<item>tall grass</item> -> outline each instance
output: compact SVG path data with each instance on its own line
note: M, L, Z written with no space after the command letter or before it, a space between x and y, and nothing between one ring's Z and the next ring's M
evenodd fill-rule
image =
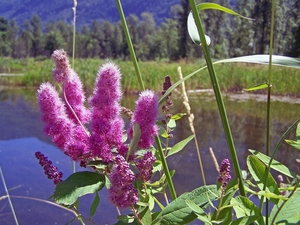
M0 77L0 84L14 87L18 86L30 88L36 88L43 82L52 80L50 71L53 69L53 64L50 59L39 61L29 57L27 60L22 60L6 58L0 58L0 73L17 73L23 73L24 77ZM257 65L242 63L237 63L233 64L219 64L214 66L219 80L221 91L238 92L255 84L266 83L268 76L268 66L264 65ZM173 81L178 81L177 68L181 65L183 76L191 73L204 65L204 61L183 62L149 61L147 62L139 62L141 72L144 76L144 83L146 87L150 87L156 91L161 91L164 76L169 75ZM300 71L296 69L281 67L274 67L273 72L273 86L272 93L278 95L285 95L293 97L300 97L300 86L296 84L300 83ZM92 90L97 71L99 67L106 60L94 59L75 59L76 71L83 81L87 92ZM122 84L124 93L130 93L140 90L138 80L135 75L135 71L131 61L114 60L121 69L123 75ZM206 69L184 82L188 90L211 88L210 80ZM265 92L263 89L260 93Z

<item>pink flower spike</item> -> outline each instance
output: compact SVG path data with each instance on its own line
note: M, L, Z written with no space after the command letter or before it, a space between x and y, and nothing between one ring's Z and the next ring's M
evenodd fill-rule
M59 49L61 50L55 50L52 55L52 60L53 60L55 64L55 68L52 72L53 78L58 82L62 83L66 81L69 75L70 64L68 59L67 54L63 49Z
M136 103L136 108L134 112L128 132L130 138L132 138L133 133L133 129L134 123L138 123L140 127L141 133L140 140L138 144L138 147L142 149L147 149L151 147L152 144L153 146L154 141L154 137L158 132L158 128L156 124L156 119L158 115L158 102L157 97L153 91L148 90L141 92L141 93Z
M88 123L90 119L90 115L89 112L84 105L85 97L82 83L79 78L75 71L71 69L67 55L67 53L63 50L55 50L52 55L52 58L55 64L55 67L52 73L55 80L63 84L63 90L65 94L64 99L66 103L68 116L72 119L74 123L78 124L82 123L83 124Z
M71 139L72 133L73 124L67 116L66 114L64 105L53 86L49 83L43 83L38 90L37 95L38 101L42 115L42 119L45 124L45 133L50 136L52 136L53 141L59 148L63 149L66 142Z
M121 89L120 80L121 82L121 74L119 69L116 65L111 62L106 63L99 69L95 84L95 86L93 94L89 100L91 107L91 126L92 134L90 143L93 156L97 156L101 158L106 162L112 160L112 154L108 151L110 151L114 148L118 148L122 143L122 139L124 124L122 117L120 115L121 109L120 102L122 94Z

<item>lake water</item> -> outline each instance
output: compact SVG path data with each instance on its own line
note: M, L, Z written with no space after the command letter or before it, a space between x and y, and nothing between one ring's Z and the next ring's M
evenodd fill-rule
M43 125L40 119L39 110L37 106L34 91L25 90L1 89L0 94L0 164L18 220L20 224L40 225L45 224L65 224L74 218L74 214L47 203L38 201L32 198L48 200L55 188L52 182L46 178L34 155L35 151L40 151L50 158L64 175L64 179L72 173L72 163L61 151L52 144L50 139L43 134ZM248 154L247 149L253 149L265 152L265 123L266 96L238 94L226 96L224 100L228 115L238 155L242 169L246 169L245 161ZM214 166L208 149L212 147L219 163L225 158L230 158L222 126L217 109L217 105L211 93L194 93L189 95L192 110L195 115L195 126L197 133L198 143L200 147L207 183L214 184L218 175ZM195 148L195 144L191 141L185 149L178 154L167 158L170 169L176 170L174 177L174 184L178 195L184 192L189 191L203 185ZM300 115L300 100L279 98L271 104L272 121L271 126L271 146L274 147L283 133ZM117 213L113 205L108 202L106 190L101 190L101 201L96 216L92 219L98 224L113 224L116 220ZM14 219L7 198L3 198L6 194L2 180L0 186L0 225L6 225L15 224ZM280 161L295 171L297 170L295 160L300 157L299 152L283 143L276 157ZM192 134L187 124L187 118L183 118L177 125L171 145L184 138ZM174 106L172 112L186 112L180 95L173 95ZM92 200L92 196L87 196L80 202L80 208L88 218L89 207ZM137 96L130 96L123 100L123 106L132 108ZM294 131L287 137L292 139L296 136Z

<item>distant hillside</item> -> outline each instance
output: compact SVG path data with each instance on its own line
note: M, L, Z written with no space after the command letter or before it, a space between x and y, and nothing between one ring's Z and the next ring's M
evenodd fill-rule
M43 23L51 21L57 21L62 20L68 23L72 23L73 17L73 0L0 0L0 16L10 20L14 18L20 26L22 25L24 20L29 19L36 13L41 19ZM78 0L77 11L77 23L80 28L84 24L89 24L94 20L108 20L112 22L115 22L119 20L119 16L115 0ZM136 0L123 0L122 3L125 15L134 14L139 15L143 12L147 11L153 14L157 24L161 23L165 18L170 16L170 9L172 5L179 4L180 0Z

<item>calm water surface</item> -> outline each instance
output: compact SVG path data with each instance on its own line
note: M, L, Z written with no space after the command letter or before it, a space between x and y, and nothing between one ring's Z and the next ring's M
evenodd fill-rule
M54 184L46 178L34 155L37 150L46 154L63 173L65 178L71 174L72 163L63 153L52 144L50 139L43 134L43 125L40 120L39 110L36 104L35 92L26 90L0 90L0 163L16 214L20 224L65 224L74 218L73 214L54 206L28 198L48 199L54 191ZM248 154L247 149L265 151L265 113L266 105L263 97L259 102L257 96L245 100L245 94L225 96L225 103L238 155L242 169L246 169L245 161ZM195 115L195 126L208 185L216 182L217 173L209 153L209 147L213 148L218 162L225 158L229 158L229 154L216 103L212 94L190 94L191 109ZM169 168L176 170L174 180L175 188L178 194L197 188L203 184L201 177L194 143L192 141L181 153L168 158ZM274 147L284 131L300 116L300 103L290 98L289 102L272 101L272 113L271 133L272 147ZM113 205L108 202L106 190L101 190L101 201L96 216L92 219L99 224L115 224L117 213ZM298 152L284 143L280 148L276 158L296 172L295 158L300 157ZM15 224L7 199L1 199L1 196L6 195L3 183L0 181L0 225L6 225ZM191 135L187 122L187 118L183 118L177 125L171 145L176 142ZM87 218L92 196L87 196L80 202L80 209ZM186 112L179 95L173 97L174 103L173 112ZM123 105L132 109L136 96L124 98ZM294 138L294 131L288 138Z

